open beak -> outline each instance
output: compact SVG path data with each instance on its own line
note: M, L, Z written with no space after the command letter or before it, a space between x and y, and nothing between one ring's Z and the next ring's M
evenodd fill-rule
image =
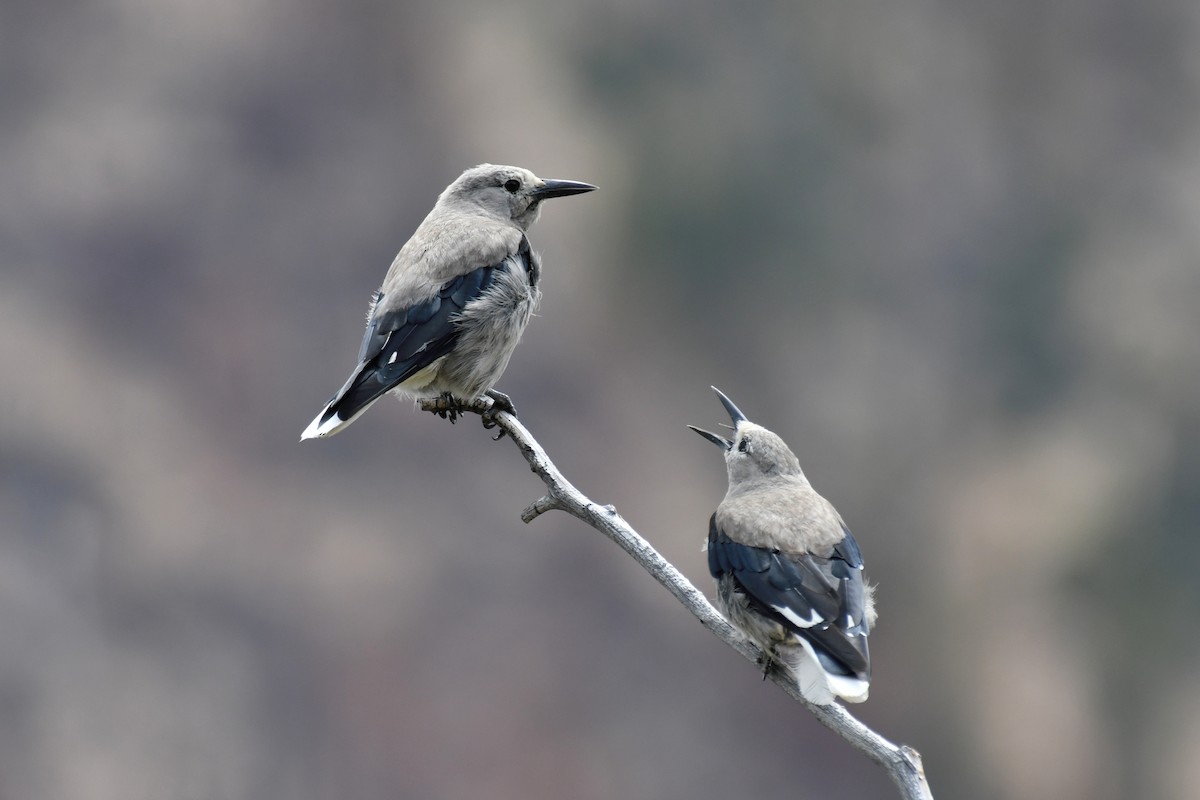
M726 395L714 386L712 388L719 398L726 410L730 415L735 427L740 422L748 421L748 419Z
M733 426L721 425L727 427L736 432L736 427L739 423L748 421L748 419L726 395L715 387L710 387L715 391L732 420ZM716 434L688 424L690 429L728 452L734 446L732 441Z
M711 432L699 428L691 425L687 425L690 429L726 451L731 450L733 445L731 441Z
M538 199L546 199L574 195L589 192L595 190L596 186L587 183L565 180L545 179L533 190L532 195Z

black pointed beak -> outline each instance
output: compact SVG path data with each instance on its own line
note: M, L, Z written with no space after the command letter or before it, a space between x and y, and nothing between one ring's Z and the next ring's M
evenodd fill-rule
M739 422L748 421L748 419L726 395L714 386L712 388L719 398L726 410L730 415L735 427Z
M531 192L536 199L545 199L569 196L589 192L595 190L596 186L586 183L566 180L546 179Z
M716 445L727 451L732 449L733 443L729 440L716 434L710 432L688 424L687 427Z

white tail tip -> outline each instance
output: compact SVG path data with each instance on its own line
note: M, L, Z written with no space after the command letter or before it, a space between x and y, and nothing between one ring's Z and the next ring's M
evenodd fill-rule
M336 414L328 418L322 424L322 418L326 415L323 410L310 424L301 434L300 441L317 438L324 438L338 431L346 422L340 419Z

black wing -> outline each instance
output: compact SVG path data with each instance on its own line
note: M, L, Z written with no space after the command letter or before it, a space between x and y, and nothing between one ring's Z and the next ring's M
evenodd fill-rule
M747 596L755 610L803 637L811 644L823 668L831 672L869 679L870 669L867 642L869 627L865 612L866 592L861 553L850 531L843 526L845 537L835 548L830 559L809 554L795 555L765 548L753 547L733 541L718 528L715 514L711 517L708 545L709 570L715 579L730 574Z
M484 294L494 282L497 270L505 269L509 260L528 273L530 260L530 249L527 240L523 238L518 252L499 264L481 267L445 283L432 298L411 306L377 311L387 300L383 293L377 293L359 353L359 367L321 414L319 425L324 425L335 416L341 421L350 421L381 396L453 350L461 333L454 316L469 303Z

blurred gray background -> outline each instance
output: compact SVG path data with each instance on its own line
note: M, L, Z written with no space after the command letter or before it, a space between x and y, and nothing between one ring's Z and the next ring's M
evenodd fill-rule
M493 443L473 418L454 426L387 399L335 440L298 444L299 433L351 369L370 292L442 188L464 168L486 160L600 185L601 192L549 204L531 238L546 260L544 305L500 385L565 473L596 501L610 503L710 595L701 542L725 484L720 455L683 426L723 421L711 383L792 444L815 485L840 508L864 548L880 602L872 699L855 712L885 735L921 749L938 798L1195 798L1200 796L1200 582L1200 62L1200 4L1190 1L710 3L632 0L590 3L160 0L46 3L6 0L0 21L0 800L36 798L565 798L892 797L889 781L711 636L609 541L565 515L518 520L543 489L508 442Z

